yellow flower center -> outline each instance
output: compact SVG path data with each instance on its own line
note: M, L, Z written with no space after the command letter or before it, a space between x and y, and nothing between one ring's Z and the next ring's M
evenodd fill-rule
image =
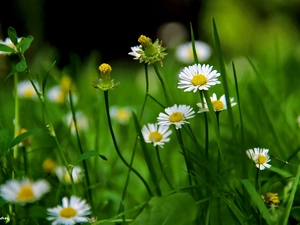
M117 115L116 116L119 121L126 121L130 118L130 114L128 110L126 109L120 109L117 111Z
M26 91L25 89L23 94L25 98L30 98L34 97L35 93L33 89L31 88L27 88Z
M199 86L203 85L207 83L207 79L205 75L201 74L196 74L198 75L193 76L191 83L195 86Z
M34 195L33 190L31 185L26 185L22 186L18 194L17 199L20 201L29 201L34 199Z
M52 172L53 171L54 171L55 166L55 162L51 159L50 158L46 159L43 163L43 167L44 171L46 171L48 173Z
M60 82L61 87L64 92L68 92L70 88L72 80L71 79L69 76L63 76Z
M216 111L221 110L225 108L225 106L221 100L215 100L217 101L213 101L212 103Z
M169 118L170 122L179 122L183 120L183 114L180 112L175 112L169 116L171 117Z
M67 171L64 175L64 177L65 181L70 182L71 181L71 177Z
M256 163L259 164L264 164L267 160L267 159L264 155L260 154L258 154L258 157Z
M112 70L111 66L108 64L104 63L100 65L99 68L99 69L101 73L101 79L108 79L110 78L110 74Z
M153 45L152 40L144 35L141 35L138 40L139 44L140 42L141 44L144 48L149 47Z
M62 209L61 208L60 215L61 217L66 218L71 218L75 216L76 216L77 213L75 209L71 207L67 207Z
M162 140L162 134L160 132L156 131L150 133L148 138L150 142L151 141L154 142L158 142Z

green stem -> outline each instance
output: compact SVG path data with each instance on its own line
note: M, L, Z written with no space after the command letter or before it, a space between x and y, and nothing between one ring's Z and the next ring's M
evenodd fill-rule
M19 104L18 87L18 73L15 73L14 76L14 84L15 102L15 108L14 125L14 137L18 136L20 130L19 121ZM13 153L14 159L17 159L18 157L18 145L15 145L14 148Z
M114 146L117 153L122 162L139 177L144 184L150 196L152 196L151 190L150 189L148 185L142 176L133 168L132 168L130 164L128 164L122 155L118 147L115 136L113 131L112 126L109 109L108 92L109 91L104 91L105 104L107 117L109 128L113 141Z
M145 68L145 72L146 88L146 92L144 100L141 111L140 120L141 121L144 111L144 110L146 103L148 95L149 89L149 85L148 72L148 68L147 64L144 64Z
M158 148L158 146L156 146L156 152L158 160L160 167L161 170L166 181L171 189L174 190L174 189L165 172L162 164Z
M82 147L81 141L79 135L77 124L77 121L75 111L73 105L72 94L70 90L69 93L69 98L71 109L73 119L75 127L77 140L79 147L80 153L81 155L84 153ZM93 200L91 191L90 186L91 186L90 181L88 170L86 162L86 160L83 160L82 162L84 169L85 176L87 187L87 193L89 201L91 203L92 209L93 207Z
M209 157L209 135L208 122L208 118L206 113L204 113L205 129L205 154L207 161ZM203 91L199 91L200 95L200 97L203 108L205 107L204 102Z
M166 89L164 82L160 74L156 64L153 64L153 66L159 80L160 80L163 90L166 100L167 105L170 105L170 100L168 95Z

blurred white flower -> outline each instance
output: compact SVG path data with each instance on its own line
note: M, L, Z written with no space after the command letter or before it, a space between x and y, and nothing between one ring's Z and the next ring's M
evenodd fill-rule
M38 97L30 81L24 80L19 82L18 85L17 89L18 95L20 98L29 99L37 99ZM34 84L38 87L36 83Z
M210 98L215 111L222 111L227 109L226 99L224 94L219 98L221 99L217 99L217 96L214 92L213 94ZM209 110L207 104L206 100L204 99L203 98L204 103L204 107L202 103L197 103L197 105L199 108L198 114ZM230 102L232 108L234 106L238 103L234 102L234 98L230 98Z
M88 128L88 120L86 116L80 111L77 111L75 114L76 118L77 126L78 131L86 131ZM72 133L75 134L76 134L76 128L73 119L72 112L71 112L67 114L64 119L67 126L69 126Z
M194 62L194 56L192 46L192 42L186 42L188 43L184 43L178 46L176 50L175 55L178 61L182 62L186 64L190 64ZM211 55L211 47L206 43L202 41L195 41L195 48L197 55L198 61L201 62L208 60Z
M55 170L55 172L57 176L60 181L67 184L71 184L71 179L70 175L65 166L57 166ZM72 174L73 182L76 183L80 181L83 176L83 172L81 168L82 167L77 166L73 166L71 174Z
M16 203L21 205L25 205L25 204L34 202L38 200L46 193L50 191L50 186L46 180L40 180L33 182L28 179L29 178L25 178L22 180L10 180L8 181L4 184L0 186L0 196L5 200L8 202L12 203Z
M128 124L129 120L130 122L131 114L132 110L128 107L124 107L112 106L110 109L110 114L111 118L118 122L118 123L123 124Z

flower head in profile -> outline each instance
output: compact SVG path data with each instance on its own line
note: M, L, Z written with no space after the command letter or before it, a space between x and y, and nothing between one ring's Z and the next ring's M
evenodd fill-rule
M216 94L214 92L213 94L210 98L215 111L218 112L223 111L227 109L226 99L224 94L218 99ZM204 99L203 98L204 105L204 107L202 103L197 103L198 108L199 106L199 110L198 113L200 113L205 112L209 110L207 104L206 100ZM234 106L238 103L234 102L234 98L230 98L230 104L232 108Z
M162 42L157 39L153 44L152 40L150 38L145 36L146 35L141 35L137 41L141 44L138 46L131 47L132 52L127 53L133 56L135 60L139 60L141 64L142 63L152 64L156 62L160 62L161 65L164 65L162 61L167 54L165 51L167 49L164 47L162 47Z
M169 142L170 138L167 137L173 132L170 129L169 131L169 127L164 125L152 124L149 123L148 125L144 125L142 128L142 134L144 139L146 143L153 143L154 146L159 146L163 148L164 143Z
M194 64L194 65L187 67L185 67L179 75L179 79L178 88L183 89L185 89L184 92L193 91L194 93L198 90L208 90L211 86L222 83L216 78L220 76L220 73L217 72L217 70L212 70L212 66L204 64L203 65L199 64Z
M92 85L94 88L99 89L105 91L112 90L120 85L118 84L120 83L116 83L113 81L115 80L110 78L110 74L112 70L111 66L108 64L104 63L99 66L100 75L100 79L96 78L92 83Z
M62 205L59 205L53 208L49 208L47 209L48 215L47 220L52 221L52 225L63 224L67 225L71 225L84 222L88 222L88 220L87 216L90 215L90 207L86 202L86 201L75 196L71 196L69 200L66 196L62 200Z
M267 192L265 196L262 196L262 198L266 205L272 208L274 207L278 207L278 206L280 202L278 195L278 193L275 193Z
M23 205L34 202L38 200L46 193L50 191L50 186L47 181L43 180L39 180L34 182L28 179L29 178L25 178L22 180L15 180L15 179L7 181L6 183L0 186L0 196L5 200L8 202Z
M189 123L187 120L194 117L195 115L194 109L189 106L185 105L179 105L178 107L176 103L174 106L166 108L165 111L165 113L159 113L158 120L158 125L162 125L169 126L173 124L175 125L176 129L180 129L184 123Z
M19 82L17 88L18 95L20 98L27 99L38 99L38 95L36 94L35 90L32 85L30 81L26 80Z
M188 64L193 63L194 61L194 56L192 46L192 42L186 42L188 43L184 43L178 46L176 50L175 55L178 61ZM203 62L207 60L211 55L211 50L210 46L206 43L202 41L195 41L195 48L199 62Z
M7 37L3 42L0 38L0 44L6 45L7 46L11 48L11 50L7 51L0 51L0 55L9 55L13 53L16 53L17 50L16 47L10 39L10 38ZM17 41L20 42L22 38L17 38Z
M246 151L246 153L249 158L253 160L257 168L261 169L259 170L264 170L266 168L270 168L271 166L271 165L267 163L271 161L271 160L269 155L268 154L269 150L264 148L253 148L255 149L250 149Z
M66 184L71 184L71 178L69 173L66 167L62 166L57 166L55 170L55 172L57 176L60 181ZM72 169L72 173L71 171L73 182L75 183L79 182L83 176L83 172L81 168L82 167L76 166L75 165Z
M118 122L119 123L124 125L129 123L131 116L131 114L132 110L128 107L124 107L112 106L110 109L110 114L111 118Z

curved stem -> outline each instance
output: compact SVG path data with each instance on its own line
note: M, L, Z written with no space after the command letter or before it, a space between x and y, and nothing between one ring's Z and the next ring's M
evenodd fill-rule
M135 169L131 167L131 165L127 163L127 162L122 155L118 147L115 136L113 131L112 126L109 109L108 95L108 91L104 91L105 104L107 117L109 127L115 149L119 157L124 164L138 176L144 184L149 194L149 195L153 196L152 195L151 191L148 185L144 179Z
M167 94L165 85L163 80L160 74L156 64L153 64L155 72L156 72L157 76L159 79L161 83L163 90L166 100L167 105L170 105L170 100L168 95Z
M159 164L164 177L169 186L173 191L174 189L167 176L163 168L159 152L158 147L157 145L156 148L156 152Z

